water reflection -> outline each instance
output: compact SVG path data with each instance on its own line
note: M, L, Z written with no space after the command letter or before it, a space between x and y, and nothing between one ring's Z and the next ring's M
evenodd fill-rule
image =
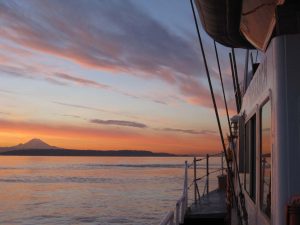
M158 224L166 212L174 206L182 191L184 169L184 162L188 158L164 158L110 157L30 157L2 156L0 159L2 163L0 167L0 197L1 201L0 210L0 224L99 224L103 225L120 224ZM211 182L211 188L216 187L216 182ZM204 174L205 170L199 169L199 174ZM219 163L219 159L215 161Z

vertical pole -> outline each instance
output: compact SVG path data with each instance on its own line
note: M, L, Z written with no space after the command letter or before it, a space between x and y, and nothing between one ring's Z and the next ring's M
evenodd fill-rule
M221 163L222 175L224 175L224 164L223 166L224 162L223 164L223 158L224 156L222 152L221 155Z
M262 172L261 176L262 174L261 181L263 183L263 187L265 185L264 181L265 173L266 163L266 159L264 156L262 159L262 168L263 168Z
M257 63L258 55L258 50L256 50L256 56L255 63Z
M252 75L250 79L250 81L253 77L254 75L254 61L252 52L250 52L250 59L251 63Z
M239 103L237 95L237 90L236 86L235 77L233 63L232 55L233 54L229 53L230 64L231 68L232 78L234 91L235 97L236 107L238 113L239 111Z
M249 49L247 49L246 54L245 61L244 76L244 83L243 92L245 93L247 89L248 85L248 66L249 62L248 64L249 58Z
M206 158L206 169L207 183L207 195L209 192L209 156L207 153Z
M252 52L250 52L250 53L251 66L253 67L254 61ZM252 69L253 74L254 76L254 73Z
M194 200L196 204L197 202L197 190L196 187L197 189L196 184L196 157L194 157Z
M234 48L232 48L232 55L234 70L235 75L235 79L237 91L237 92L239 103L240 108L242 103L241 101L242 100L241 98L241 94L239 82L237 69L236 60Z

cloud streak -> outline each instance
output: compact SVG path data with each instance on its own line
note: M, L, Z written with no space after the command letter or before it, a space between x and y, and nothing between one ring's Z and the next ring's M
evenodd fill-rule
M61 116L74 118L79 119L83 118L82 117L77 115L67 114L62 114Z
M44 65L42 66L40 65L35 67L18 62L19 63L13 63L19 66L11 65L5 65L0 63L0 71L3 75L21 78L37 80L43 80L56 85L66 86L75 84L79 86L88 87L92 88L103 89L120 94L120 95L127 96L131 98L149 101L160 104L167 104L166 100L162 100L159 96L139 95L125 91L121 90L120 88L116 88L96 81L80 77L77 75L71 75L65 72L58 72L54 71L59 69L54 70L50 67Z
M107 113L117 115L124 116L132 118L136 118L136 116L134 115L132 115L126 112L121 112L110 110L103 109L90 106L79 104L68 103L64 102L56 101L52 101L52 103L59 105L73 108L82 109L92 110L93 111Z
M129 127L142 128L147 128L147 124L146 126L145 124L131 121L117 120L103 120L97 119L93 119L89 121L92 123L104 125L108 125L123 126Z
M109 89L110 87L109 85L103 84L93 80L91 80L77 76L68 74L64 72L57 72L53 69L44 65L42 66L36 67L28 65L26 65L20 62L16 63L13 63L18 65L19 66L11 65L0 64L0 70L3 74L12 76L17 77L32 79L38 79L43 80L59 85L66 85L72 83L82 86L97 88L102 89Z
M109 86L92 80L82 78L74 76L64 73L56 72L58 73L54 73L54 76L61 79L68 81L74 82L80 85L93 87L102 89L105 88L109 88Z
M85 109L96 111L103 112L109 112L109 111L102 109L101 109L94 107L87 106L83 105L75 104L67 103L56 101L52 101L52 103L60 105L74 108Z
M215 131L211 131L207 130L197 131L190 129L186 129L170 128L166 128L162 129L163 131L170 132L184 133L186 134L201 135L211 135L216 133Z

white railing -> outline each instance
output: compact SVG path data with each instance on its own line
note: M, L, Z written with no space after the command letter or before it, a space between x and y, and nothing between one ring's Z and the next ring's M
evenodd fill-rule
M163 219L160 224L161 225L179 225L179 224L184 222L185 213L187 209L188 205L188 165L186 160L185 162L185 166L184 183L183 192L182 196L179 199L176 204L175 213L175 217L174 215L174 211L169 211ZM175 218L175 222L174 220Z
M201 196L198 186L197 182L202 181L206 181L204 187L202 197L205 193L204 192L205 190L207 195L209 192L209 178L210 174L214 174L220 172L223 176L224 171L223 158L224 157L223 153L210 154L212 155L207 154L206 157L198 158L194 157L193 163L189 165L186 160L185 164L185 168L184 181L183 192L181 196L176 203L175 210L170 211L164 218L159 225L178 225L184 223L184 219L188 206L188 189L194 184L194 201L195 205L200 200ZM209 167L209 158L212 157L217 157L217 156L221 158L221 167L211 171ZM197 162L203 161L201 160L206 160L206 174L200 177L197 177ZM194 174L194 178L191 184L188 187L188 168L193 166Z
M163 219L160 224L161 225L174 225L174 211L169 211Z

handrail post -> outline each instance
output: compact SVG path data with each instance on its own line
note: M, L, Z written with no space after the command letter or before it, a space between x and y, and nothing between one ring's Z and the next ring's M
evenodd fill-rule
M169 225L174 225L174 215L173 217L170 221Z
M189 162L185 161L185 174L184 187L184 191L185 201L184 206L185 210L187 209L188 205L188 163Z
M174 225L174 212L171 217L170 222L169 224L172 225Z
M206 157L206 169L207 183L207 195L209 192L209 154L207 154Z
M194 157L194 200L196 204L197 202L197 192L196 187L197 189L196 184L196 157Z
M185 198L183 202L182 200L181 208L181 212L180 223L184 223L184 220L186 208L185 209L186 205L185 207L186 201L186 200Z
M179 200L176 204L176 215L175 224L178 225L179 225L179 214L180 204Z

